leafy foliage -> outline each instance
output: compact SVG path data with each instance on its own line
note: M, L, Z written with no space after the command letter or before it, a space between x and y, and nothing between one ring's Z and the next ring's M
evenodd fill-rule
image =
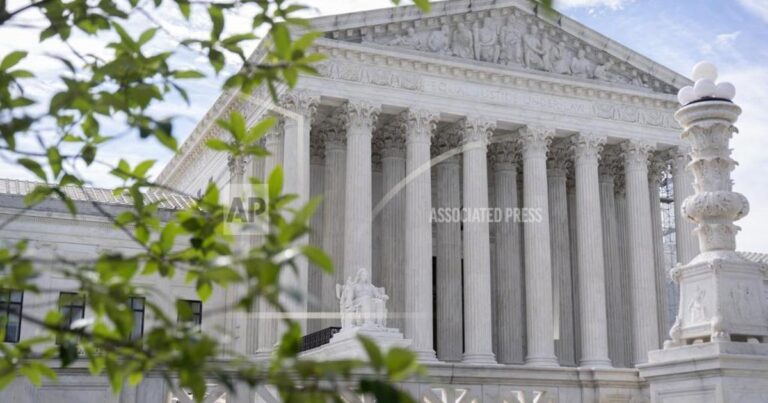
M269 202L266 224L270 230L259 245L239 252L234 238L225 231L226 207L221 199L221 189L212 182L200 196L185 196L194 201L190 207L168 213L161 209L162 200L148 197L149 192L182 193L152 179L150 173L156 161L148 160L132 165L124 159L115 163L99 157L104 146L130 138L141 148L154 140L175 152L174 119L155 111L172 96L190 101L184 82L207 78L207 71L222 73L228 60L235 60L243 66L224 81L224 89L249 95L263 85L274 98L280 87L294 87L301 74L316 74L313 64L323 59L311 46L319 34L311 31L304 20L297 16L305 7L281 0L219 1L156 0L146 1L33 0L11 11L6 2L0 2L0 29L13 27L37 30L40 43L57 43L68 52L34 56L62 66L52 93L43 98L27 94L41 80L22 66L30 56L27 51L15 51L0 57L0 153L38 178L41 184L24 198L29 208L53 197L63 202L74 216L79 206L68 196L73 189L82 188L89 180L78 168L103 165L122 183L114 192L129 197L132 205L115 215L97 203L90 203L135 245L139 253L103 253L91 260L73 261L61 257L44 262L28 251L25 240L0 249L0 289L13 289L32 294L46 294L35 281L45 269L76 282L89 311L88 318L69 323L54 303L42 318L25 314L22 319L43 329L39 336L13 344L0 344L0 389L21 375L37 386L46 378L56 379L56 370L84 359L93 375L106 375L116 393L126 384L137 385L148 371L158 371L191 391L199 402L205 396L207 380L214 380L234 390L239 385L273 384L286 402L340 401L338 382L353 382L359 392L373 395L380 401L413 401L392 384L421 371L412 354L399 348L383 353L370 340L362 339L370 362L348 361L315 362L298 359L301 329L292 319L283 319L285 329L273 359L265 364L232 351L222 340L181 320L193 316L187 304L166 307L148 294L145 307L154 321L139 339L132 338L133 318L129 304L131 297L148 293L136 283L142 277L182 278L194 284L201 300L206 301L216 288L239 287L244 291L236 304L241 311L248 311L258 299L285 313L281 276L287 270L295 270L297 260L306 258L325 271L332 272L332 262L321 250L303 244L317 200L296 208L294 195L282 194L283 173L279 166L268 178ZM267 156L259 141L275 122L271 118L250 126L237 110L217 122L229 135L229 139L210 139L206 146L233 159ZM207 34L179 37L156 19L159 10L173 9L180 20L206 20ZM251 11L251 26L244 32L230 33L229 16ZM75 38L92 38L104 44L105 54L92 54L79 49ZM248 58L244 49L264 31L263 56L256 62ZM174 60L183 51L207 61L197 68L180 67ZM25 27L27 15L39 17L44 26ZM136 33L134 21L143 18L150 28ZM428 11L428 0L414 1L422 10ZM156 50L169 41L177 45L170 50ZM20 216L16 215L1 223L0 230Z

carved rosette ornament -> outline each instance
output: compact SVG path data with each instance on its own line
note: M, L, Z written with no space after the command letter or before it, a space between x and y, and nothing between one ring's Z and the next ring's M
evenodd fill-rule
M745 196L732 191L731 172L737 163L731 158L730 139L737 131L734 124L742 110L731 101L736 91L730 83L715 84L717 73L715 66L704 62L695 66L693 76L696 86L682 88L678 97L684 106L674 115L683 128L682 138L690 143L690 161L686 167L694 176L694 194L685 199L682 205L683 214L697 225L695 232L698 238L701 253L685 265L678 265L671 274L680 284L680 302L678 316L670 332L671 340L665 342L665 348L681 346L702 341L768 343L768 306L764 282L768 279L762 266L748 261L735 252L738 227L733 223L748 213L749 205ZM686 164L687 158L679 152L674 158L674 164Z
M439 117L438 113L422 109L409 109L401 113L398 118L404 134L406 143L429 143L436 127Z
M554 129L541 126L527 126L519 130L523 156L524 159L531 158L546 158L547 152L555 133Z

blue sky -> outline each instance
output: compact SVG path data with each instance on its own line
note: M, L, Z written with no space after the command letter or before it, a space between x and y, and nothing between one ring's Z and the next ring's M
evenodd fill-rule
M734 158L741 163L734 174L735 189L745 194L752 204L752 213L740 223L744 231L739 237L739 249L768 252L768 242L763 242L762 231L768 224L768 183L764 176L768 171L768 112L768 0L559 0L555 6L563 13L668 67L687 75L694 64L701 60L713 61L720 69L721 79L733 82L737 89L736 101L745 111L738 124L740 131L733 140ZM0 28L0 55L21 47L31 51L32 56L25 67L36 72L42 80L32 88L37 95L44 96L55 89L55 78L60 68L44 56L43 52L58 51L57 44L37 45L37 32L28 30ZM158 108L158 112L179 114L183 117L177 121L177 136L185 138L218 95L219 80L208 80L189 86L193 105L187 106L177 99ZM310 16L341 13L391 6L390 0L306 0L298 2L311 6ZM122 142L104 151L104 158L125 158L133 162L155 157L161 167L170 157L170 153L155 144L134 144ZM178 18L174 10L156 15L171 31L181 33L206 29L206 18L194 18L191 28ZM103 39L77 38L77 46L96 53L105 52ZM0 160L0 176L30 178L25 172ZM103 170L89 170L94 185L109 186L113 184ZM197 65L196 54L187 54L177 59L178 64ZM247 19L234 16L231 29L239 33L240 27L247 26ZM173 39L167 36L157 46L173 47ZM147 21L136 21L135 31L147 25ZM10 0L9 9L24 2ZM233 63L227 67L231 72L238 67Z

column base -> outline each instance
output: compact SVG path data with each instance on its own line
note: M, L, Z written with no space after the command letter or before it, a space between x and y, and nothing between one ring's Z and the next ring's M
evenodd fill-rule
M461 363L463 364L476 365L498 365L498 364L493 353L464 353Z
M412 352L416 355L419 362L426 363L436 363L441 362L437 358L435 351L431 350L415 350L411 348Z
M606 358L602 359L583 359L579 361L579 367L598 368L602 369L613 368L612 364L610 360Z
M524 365L529 366L554 367L560 367L559 362L555 356L546 356L542 357L526 357Z
M259 361L265 361L269 360L273 357L274 349L269 348L271 349L260 349L256 351L253 355L254 360Z

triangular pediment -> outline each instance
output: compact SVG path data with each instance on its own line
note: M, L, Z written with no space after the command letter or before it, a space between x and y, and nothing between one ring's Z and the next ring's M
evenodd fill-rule
M477 63L487 63L515 70L531 71L646 90L658 93L675 94L678 88L691 83L688 79L649 59L558 13L538 13L532 2L521 0L486 0L482 1L455 0L433 3L431 13L423 14L414 5L318 18L312 21L314 28L325 32L327 38L432 55L437 58L461 59Z

